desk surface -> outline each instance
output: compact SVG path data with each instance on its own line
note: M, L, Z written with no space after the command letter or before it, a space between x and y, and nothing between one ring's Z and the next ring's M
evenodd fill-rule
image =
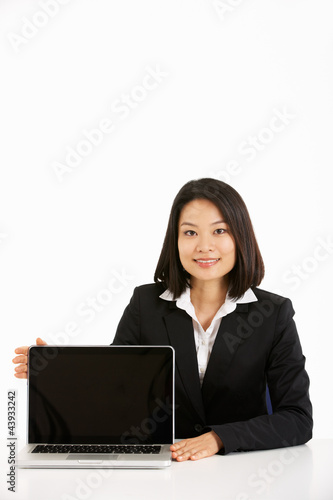
M175 499L210 500L333 500L333 472L332 468L333 440L312 440L306 445L274 450L235 453L224 456L215 456L195 462L173 463L170 468L157 470L98 470L84 469L78 470L16 469L16 494L7 490L6 475L9 471L8 454L5 441L1 441L1 473L0 496L2 500L12 499L21 500L97 500L101 499L118 500L171 500Z

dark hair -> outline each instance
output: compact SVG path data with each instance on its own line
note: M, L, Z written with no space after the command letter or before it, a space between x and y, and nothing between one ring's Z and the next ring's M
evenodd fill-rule
M211 201L220 211L229 227L236 246L236 262L234 267L229 273L229 297L236 299L242 297L248 288L258 286L264 277L264 264L255 236L248 210L243 200L236 190L224 182L209 177L190 181L183 186L176 196L171 209L168 225L163 245L154 276L154 282L163 282L173 295L174 299L178 297L185 291L186 287L191 286L188 281L190 275L184 270L180 261L178 249L178 228L180 213L186 204L196 199L205 199Z

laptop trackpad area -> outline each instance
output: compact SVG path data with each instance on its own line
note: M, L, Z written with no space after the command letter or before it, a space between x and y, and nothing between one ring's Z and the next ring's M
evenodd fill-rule
M119 456L120 455L112 454L82 454L72 453L67 456L66 460L75 460L83 464L87 464L91 463L92 464L101 463L104 461L113 460L117 460Z

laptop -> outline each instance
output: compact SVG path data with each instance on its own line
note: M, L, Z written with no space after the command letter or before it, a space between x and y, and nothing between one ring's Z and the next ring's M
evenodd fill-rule
M17 466L24 468L154 468L166 467L171 464L170 446L174 441L174 349L168 346L33 346L29 348L28 365L28 443L19 453Z

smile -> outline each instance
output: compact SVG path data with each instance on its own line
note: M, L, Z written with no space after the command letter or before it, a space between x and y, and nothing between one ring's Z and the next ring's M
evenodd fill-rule
M194 259L195 262L201 267L208 267L212 266L217 263L220 259L218 258L216 259Z
M209 259L205 260L207 259L197 259L196 262L209 263L215 262L219 260L220 259L213 259L207 260Z

